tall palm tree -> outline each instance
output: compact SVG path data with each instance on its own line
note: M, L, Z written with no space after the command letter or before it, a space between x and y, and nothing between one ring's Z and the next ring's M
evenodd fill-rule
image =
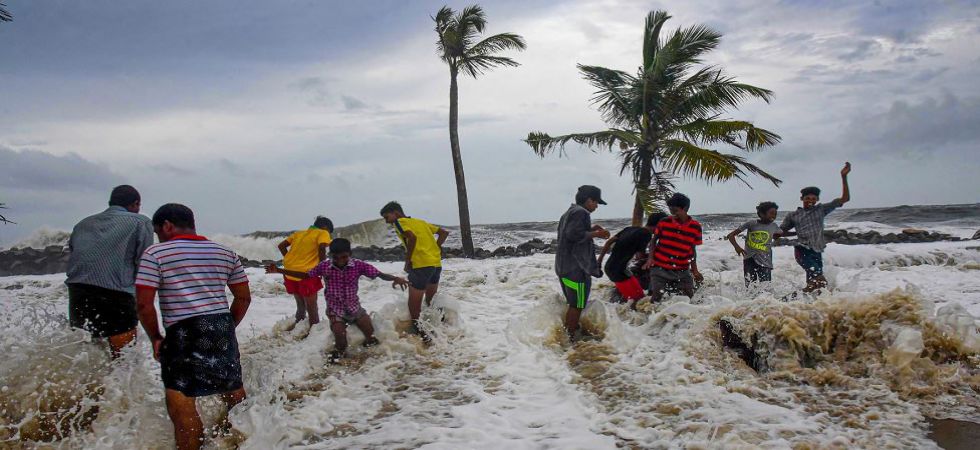
M773 94L769 90L738 82L717 67L702 65L702 56L717 47L721 37L719 33L702 25L679 29L661 39L661 29L670 16L664 11L654 11L647 16L643 42L643 61L635 76L626 72L597 66L577 65L583 77L596 88L592 101L610 128L601 131L552 136L542 132L531 132L525 141L540 157L557 150L563 157L565 145L572 141L596 151L618 151L621 161L620 174L631 172L634 185L635 199L632 220L634 225L640 225L644 213L660 209L658 202L665 200L674 190L673 177L679 175L703 180L709 183L737 179L748 184L746 177L751 173L778 185L781 181L738 155L726 154L709 148L716 145L728 145L744 151L762 150L774 146L782 139L775 133L756 127L749 122L721 118L722 114L750 97L770 102Z
M458 87L457 78L460 73L476 78L491 69L503 66L514 67L520 65L510 58L494 55L505 50L525 50L526 44L522 37L513 33L502 33L479 39L483 33L486 25L486 17L480 5L472 5L457 13L447 6L442 7L433 18L435 25L435 30L438 36L436 43L440 58L450 67L450 96L449 131L452 156L456 183L463 251L466 256L473 256L474 251L468 206L467 193L458 135Z

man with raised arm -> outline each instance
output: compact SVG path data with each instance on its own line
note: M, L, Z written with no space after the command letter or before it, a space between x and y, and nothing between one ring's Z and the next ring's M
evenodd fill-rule
M827 286L827 281L823 273L823 266L822 253L825 249L827 244L823 234L825 226L825 217L834 210L842 206L850 200L848 181L847 177L851 170L851 164L846 162L840 173L842 182L842 195L828 203L818 203L821 192L819 188L811 186L801 189L801 195L802 207L788 214L784 219L780 227L785 233L795 228L798 238L794 251L796 261L804 269L806 276L806 286L802 292L814 292Z
M239 258L233 251L197 234L193 212L184 205L171 203L162 206L153 214L152 223L160 243L149 247L142 256L136 282L139 320L152 343L154 358L160 362L168 413L173 423L177 449L197 449L202 445L203 426L194 400L198 397L219 394L229 409L245 399L239 350L235 329L244 317L251 301L248 281ZM165 337L160 331L153 299L159 294L160 315L166 332ZM234 298L229 308L225 291L227 285Z

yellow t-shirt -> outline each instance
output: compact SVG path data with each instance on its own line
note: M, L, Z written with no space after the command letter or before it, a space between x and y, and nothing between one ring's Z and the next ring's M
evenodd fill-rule
M283 259L283 267L288 270L307 272L312 269L320 262L319 257L319 245L324 244L329 245L332 240L332 238L329 232L319 228L312 227L306 230L297 231L288 237L289 249ZM287 276L286 278L295 281L299 279Z
M413 268L434 267L441 267L441 250L434 236L439 228L420 219L405 217L397 219L394 225L396 232L404 245L405 244L404 231L410 231L416 238L416 242L414 251L412 255L411 262Z

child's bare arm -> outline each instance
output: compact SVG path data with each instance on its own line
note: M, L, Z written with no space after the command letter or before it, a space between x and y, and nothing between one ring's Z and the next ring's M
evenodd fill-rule
M847 203L850 199L849 188L847 177L851 170L851 164L848 162L846 162L844 167L841 171L842 183L842 195L840 198L836 199L839 204Z
M384 273L379 273L377 277L385 281L391 281L393 288L397 287L401 287L403 290L408 287L409 284L408 281L401 277L396 276Z
M743 248L738 244L736 240L736 236L741 232L741 229L735 229L727 235L727 238L730 242L738 255L743 255L745 252Z

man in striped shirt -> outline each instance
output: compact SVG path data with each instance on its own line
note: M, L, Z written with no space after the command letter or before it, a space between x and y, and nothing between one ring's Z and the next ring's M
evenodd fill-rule
M660 221L654 230L655 242L644 269L650 269L650 280L651 302L660 302L668 289L678 291L692 299L695 288L695 282L704 280L696 265L696 246L702 245L702 228L700 223L688 215L691 200L682 193L676 193L666 202L672 216ZM635 309L635 301L631 306Z
M245 398L235 327L243 320L251 299L247 279L238 256L231 250L196 234L193 212L184 205L170 203L162 206L153 214L152 223L160 243L149 247L142 256L136 279L136 292L139 319L152 343L154 357L160 362L168 412L174 426L177 449L198 449L201 445L203 427L195 403L195 397L219 394L230 409ZM157 295L166 337L162 336L158 327L154 299ZM231 289L234 298L229 310L224 287Z

